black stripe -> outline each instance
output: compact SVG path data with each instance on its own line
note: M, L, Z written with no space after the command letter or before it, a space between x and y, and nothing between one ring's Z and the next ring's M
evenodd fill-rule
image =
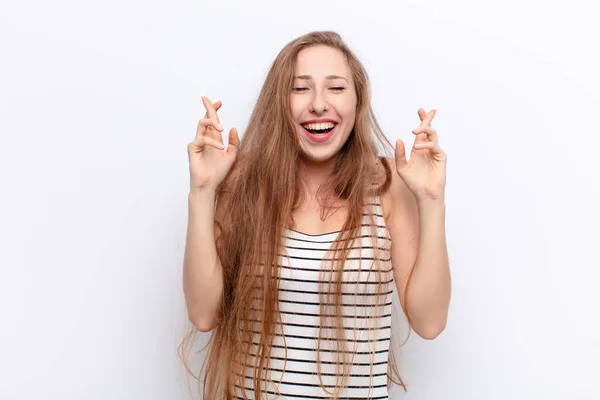
M295 238L284 235L282 236L291 240L306 242L315 243L333 243L337 241L343 241L343 240L321 241L317 241L305 239ZM368 238L372 238L383 239L387 240L391 242L391 238L388 236L375 236L375 237L371 235L362 235L357 237L354 239ZM353 239L349 239L347 240L351 240Z
M315 305L320 305L322 304L326 306L334 306L337 304L331 303L310 302L300 301L289 300L283 299L279 299L279 302L294 304ZM341 306L350 307L368 307L387 306L392 305L392 301L387 303L381 304L341 304ZM259 298L253 297L254 300L262 300Z
M367 399L363 397L350 397L336 398L339 400L389 400L388 396L384 396L382 397L371 397ZM325 397L305 396L285 394L286 395L285 396L291 397L295 397L297 398L310 400L313 399L330 399L330 397ZM233 396L234 399L239 400L244 400L244 398L242 397L237 396ZM283 396L284 394L278 393L272 393L281 396ZM250 399L248 400L252 400L254 399Z
M319 280L312 280L292 278L280 277L272 277L273 279L287 281L295 282L312 283L318 283L316 284L322 283L326 284L331 282L327 281ZM379 284L380 282L376 282L366 281L367 282L359 281L345 281L341 282L337 281L333 281L332 284L336 284L340 283L344 285L357 284ZM393 278L392 280L382 282L380 284L388 284L393 282ZM261 275L255 274L257 277Z
M331 397L318 396L310 395L304 395L290 394L278 392L268 391L261 390L262 393L265 393L279 396L299 398L310 399L331 399ZM365 397L340 397L336 400L365 400ZM387 396L373 397L368 398L371 400L385 400L389 398ZM237 400L238 399L243 399L243 397L235 396ZM235 386L242 389L243 387L236 384ZM245 388L247 390L254 391L254 389L249 388Z
M277 368L266 367L262 367L262 370L266 370L278 372L283 372L287 374L315 375L318 375L317 371L312 372L308 371L285 370ZM387 376L387 372L381 373L371 375L369 374L350 374L347 376L352 377L367 378L371 377ZM326 373L322 372L321 375L326 376L337 376L337 373ZM248 368L255 369L256 367L244 363L240 365L247 367Z
M325 233L319 234L310 234L298 231L290 228L286 228L288 231L295 232L299 234L307 236L311 236L315 237L324 236L336 233L340 233L342 231L333 231Z
M331 399L331 397L318 396L310 395L305 395L289 394L280 392L276 392L261 390L262 393L265 393L279 396L290 397L308 399ZM337 400L366 400L365 397L338 397ZM387 394L386 396L376 397L369 397L370 400L383 400L388 399ZM242 387L236 384L235 386L241 389L244 388L247 390L254 392L254 389L250 388ZM238 399L243 399L243 397L235 396Z
M320 251L329 251L329 249L309 248L304 247L284 246L287 249L301 250ZM354 246L356 247L349 247L348 250L357 250L362 249L360 250L369 249L374 249L374 247L372 246L364 246L358 247ZM392 249L388 248L377 247L378 250L383 251L389 251ZM321 243L326 243L324 242L318 242Z
M315 364L318 362L315 360L307 360L291 358L287 358L271 356L268 358L283 361L293 362L306 363ZM350 365L357 366L370 366L383 365L389 363L386 359L385 361L370 363L353 363ZM331 361L321 361L320 364L335 365L342 365L342 363ZM256 357L256 355L251 353L247 353L251 357Z
M278 254L278 256L283 257L290 259L308 260L315 261L334 261L343 260L340 258L329 258L325 260L326 259L320 258L315 258L305 257L293 256ZM347 257L345 261L354 260L371 261L375 261L376 259L372 257ZM380 262L388 262L392 260L391 256L390 258L386 259L379 259Z
M362 352L346 351L341 351L329 349L320 349L320 352L333 353L342 353L358 355L368 355L375 354L388 353L390 349L379 350L374 352L366 351ZM315 348L307 348L288 346L275 345L271 345L271 347L285 350L286 348L288 349L302 351L316 352L318 350ZM258 343L252 342L252 344L257 345L261 345ZM244 341L245 344L249 342Z
M279 291L282 292L296 293L307 294L323 295L332 294L336 294L334 293L314 291L305 291L301 290L289 289L280 288ZM388 295L393 293L393 290L389 290L391 291L380 293L346 293L342 292L341 295L344 296L375 296ZM259 287L254 289L260 289Z
M331 326L310 325L306 324L286 323L275 322L273 323L279 325L292 326L306 328L317 328L321 327L325 329L336 329L335 327ZM382 326L380 327L359 328L355 327L343 327L343 329L348 330L366 331L370 331L386 329L391 329L391 326ZM254 322L262 322L259 320L249 319L245 321Z
M335 315L321 314L304 313L300 312L286 311L279 311L283 314L292 315L306 316L317 317L336 317ZM391 313L389 314L385 314L377 316L371 315L363 316L345 315L341 315L342 318L348 318L367 319L371 319L384 318L391 317ZM263 311L258 309L254 308L250 308L249 311Z
M261 378L261 381L265 382L265 381L274 383L278 384L283 384L287 385L309 387L318 388L323 386L318 384L314 384L299 382L290 382L286 381L272 380ZM373 389L386 387L387 383L373 386L362 386L353 385L345 386L345 388L350 389ZM238 373L235 373L236 376L241 377L252 380L255 378L247 375L242 375ZM324 385L324 387L329 388L335 388L335 385ZM253 390L249 388L245 388L248 390Z
M340 339L334 338L329 338L309 336L302 336L298 335L286 334L284 335L276 332L272 335L282 337L299 339L318 340L316 339L324 340L337 341ZM389 338L382 338L373 340L363 339L341 339L344 341L354 343L370 343L387 341L392 340ZM251 330L248 332L255 334L260 335L260 332Z
M320 234L310 234L298 231L290 228L285 228L288 230L302 235L316 237L330 235L336 233L340 233L343 231L333 231ZM361 224L360 227L369 227L374 226L378 228L387 228L387 226L386 225L370 224Z
M342 272L372 272L377 273L375 272L386 273L390 272L393 270L393 266L391 269L385 270L358 269L354 268L355 269L342 269ZM277 264L276 266L281 268L293 270L308 271L318 272L323 271L323 269L318 269L298 267L294 267L290 266ZM341 270L339 269L333 269L329 270L325 270L327 272L336 272Z

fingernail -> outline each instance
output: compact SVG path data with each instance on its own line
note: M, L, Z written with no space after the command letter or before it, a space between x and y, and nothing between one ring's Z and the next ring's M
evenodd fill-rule
M224 143L223 145L221 142L220 147L221 149L225 149Z
M220 124L217 124L218 129L222 131L223 129Z

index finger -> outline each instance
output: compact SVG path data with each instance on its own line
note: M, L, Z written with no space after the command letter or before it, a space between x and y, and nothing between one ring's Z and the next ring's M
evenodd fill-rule
M212 103L207 97L203 96L202 97L202 101L205 108L207 112L208 117L215 120L215 121L220 122L217 115L216 111Z
M425 114L425 111L423 109L419 109L418 113L421 120L421 125L424 125L428 126L429 125L436 114L436 110L434 109L430 110L429 112ZM424 113L425 115L423 116Z
M217 111L221 108L222 104L222 103L220 100L216 102L213 105L215 109L215 111ZM204 118L208 118L208 112L206 112Z

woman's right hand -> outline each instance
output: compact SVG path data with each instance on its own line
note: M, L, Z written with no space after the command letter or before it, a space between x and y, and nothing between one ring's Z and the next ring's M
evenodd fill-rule
M196 136L193 142L188 145L188 151L190 174L190 190L204 188L215 190L225 177L231 168L236 158L237 152L240 142L236 129L232 128L229 132L228 146L225 151L221 133L223 129L219 124L219 120L217 115L217 111L221 106L220 100L214 104L207 98L203 96L202 101L206 111L204 118L199 121Z

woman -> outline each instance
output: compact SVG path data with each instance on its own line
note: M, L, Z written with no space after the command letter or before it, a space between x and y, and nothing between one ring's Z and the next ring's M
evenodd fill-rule
M222 105L203 98L206 115L199 123L195 140L188 145L190 169L189 219L184 264L184 291L192 330L181 346L185 350L193 333L213 331L205 366L204 397L208 399L277 398L358 398L387 399L390 380L404 387L389 351L391 331L391 298L394 283L410 327L424 339L433 339L445 329L450 297L450 277L444 227L445 154L439 146L436 131L430 126L436 110L418 112L421 123L413 132L416 139L407 162L403 141L396 141L395 159L379 155L393 148L381 131L371 111L368 79L364 68L336 32L314 32L291 41L275 59L264 84L242 141L234 129L230 129L227 149L223 145L217 112Z

